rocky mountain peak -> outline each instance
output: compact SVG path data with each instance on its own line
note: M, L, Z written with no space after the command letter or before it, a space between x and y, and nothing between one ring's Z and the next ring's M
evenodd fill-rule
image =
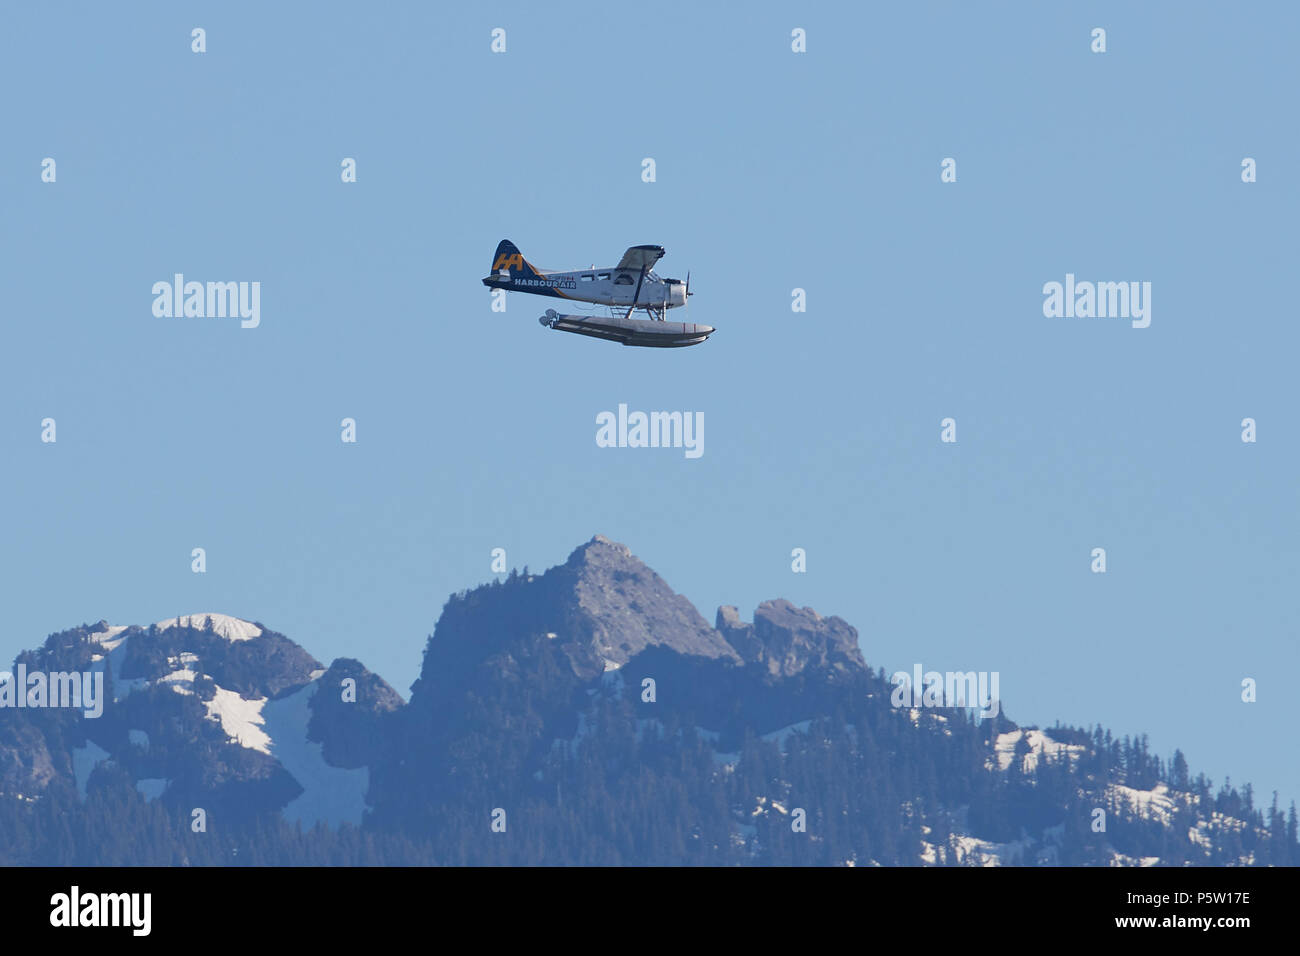
M716 618L716 629L746 663L758 664L774 676L791 677L810 667L840 671L866 669L867 665L859 649L857 630L839 617L824 618L811 608L797 608L786 599L764 601L755 611L753 624L745 623L734 606L720 606Z
M624 545L598 535L572 553L564 566L547 572L542 583L555 588L569 604L568 625L589 640L594 651L610 665L619 666L648 646L663 646L686 655L739 660L734 650L711 628L687 598L680 595Z
M430 680L433 687L454 684L485 662L494 661L493 670L516 667L521 654L527 656L543 646L556 650L573 673L585 679L619 667L648 647L662 647L686 656L741 662L734 649L704 620L692 604L622 544L598 535L573 551L565 562L539 575L516 575L453 597L445 607L427 648L424 667L412 695L420 697L418 687Z

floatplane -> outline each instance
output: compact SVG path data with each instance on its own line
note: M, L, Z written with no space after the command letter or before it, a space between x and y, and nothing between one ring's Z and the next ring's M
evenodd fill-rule
M659 277L652 268L666 254L663 247L655 245L629 246L615 267L572 271L539 270L527 261L511 240L502 240L497 247L490 274L481 281L490 288L541 295L602 307L607 311L592 315L565 314L549 308L538 321L547 328L601 338L630 346L653 347L681 347L699 344L716 330L711 326L669 321L665 317L670 309L685 306L691 293L689 271L686 280ZM645 311L647 318L633 318L637 310Z

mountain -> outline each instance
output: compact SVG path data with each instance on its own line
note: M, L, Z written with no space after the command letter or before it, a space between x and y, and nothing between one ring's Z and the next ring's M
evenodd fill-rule
M103 714L93 719L74 709L3 709L0 724L15 743L0 746L0 792L18 799L34 800L58 784L70 785L82 799L96 776L109 770L129 781L146 801L158 800L175 809L214 808L227 818L247 819L271 810L307 824L361 822L372 743L357 740L359 728L399 709L403 701L390 687L355 661L338 660L328 670L297 644L260 624L220 614L196 614L161 621L148 627L111 625L104 621L51 635L39 650L21 655L13 666L29 673L91 673L103 681ZM341 720L333 690L349 677L368 688L361 706Z
M75 708L0 708L0 861L11 863L788 864L838 865L1055 864L1146 865L1299 863L1295 809L1256 808L1252 792L1193 778L1180 752L1167 761L1149 753L1145 737L1117 739L1102 729L1020 726L1002 712L983 720L967 709L899 706L886 673L869 668L858 633L848 622L779 600L763 602L746 622L735 607L718 608L714 625L624 546L597 535L545 574L519 573L449 598L430 638L408 702L355 659L338 659L326 668L295 642L259 623L213 613L174 617L148 627L96 624L61 632L14 662L26 675L88 672L104 682L103 714L92 718Z

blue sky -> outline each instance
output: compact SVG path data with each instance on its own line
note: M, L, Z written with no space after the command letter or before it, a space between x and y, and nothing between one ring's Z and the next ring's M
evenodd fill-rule
M711 619L717 606L784 597L855 624L873 667L998 670L1007 714L1022 723L1103 723L1120 734L1146 732L1161 755L1181 746L1196 771L1300 797L1290 691L1300 667L1294 595L1299 535L1294 288L1297 131L1284 109L1297 87L1297 8L1140 4L764 4L738 17L721 5L500 4L458 11L441 4L319 5L298 12L258 4L134 5L129 12L90 3L0 11L0 72L10 96L0 157L5 348L0 353L3 659L81 621L144 622L210 609L265 622L324 659L355 655L406 693L446 595L490 579L490 551L505 547L510 565L548 568L597 532L626 543ZM660 274L692 277L691 319L719 329L702 347L637 350L541 329L546 300L516 295L496 314L480 280L501 237L547 268L610 264L632 243L665 245ZM178 271L197 281L260 281L262 325L153 316L151 286ZM1152 283L1152 323L1043 317L1043 284L1065 277ZM597 448L595 416L618 407L704 412L705 451ZM190 573L191 548L206 548L208 572ZM1107 549L1107 574L1090 573L1092 548ZM356 158L358 183L340 183L342 158ZM957 443L939 442L942 418L957 419ZM357 420L357 444L339 441L343 417ZM1257 419L1258 443L1240 441L1242 418ZM807 549L808 573L791 573L793 547ZM792 28L807 30L807 54L790 52ZM506 29L507 53L489 52L492 28ZM207 30L207 53L191 53L191 28ZM944 157L957 159L957 183L939 182ZM1240 702L1244 677L1258 680L1258 702ZM57 419L57 443L39 441L44 417ZM41 183L42 158L57 160L57 182ZM1107 29L1107 53L1089 51L1096 26ZM1240 181L1246 156L1258 161L1258 183ZM807 313L790 311L793 288L807 290ZM641 182L642 158L656 159L657 182Z

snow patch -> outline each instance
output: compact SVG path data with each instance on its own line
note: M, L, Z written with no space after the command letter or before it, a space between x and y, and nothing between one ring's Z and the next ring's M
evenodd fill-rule
M173 618L158 622L155 626L161 631L179 627L184 628L191 628L201 631L208 630L209 621L213 632L231 642L248 640L258 637L263 633L261 628L250 622L223 614L193 614Z
M283 808L283 816L291 822L298 821L308 828L319 822L336 827L345 822L360 825L365 807L365 794L369 785L369 768L346 769L331 766L324 760L322 744L307 740L307 729L311 714L309 704L319 685L313 682L286 697L265 703L261 714L272 743L271 754L305 791Z
M105 672L107 681L111 679L113 690L113 701L117 702L130 694L147 686L149 682L144 678L123 679L120 675L126 652L128 638L124 636L117 636L101 643L106 653L92 655L91 672ZM127 628L109 628L108 630L118 635ZM90 636L96 639L109 632L100 632Z
M1118 800L1126 802L1131 810L1141 818L1154 820L1166 825L1170 823L1175 807L1174 800L1169 797L1169 788L1163 783L1158 783L1152 790L1140 791L1116 783L1108 788L1108 792Z
M995 748L999 769L1006 771L1011 765L1015 758L1017 746L1023 737L1026 741L1030 751L1023 755L1023 772L1034 772L1037 768L1039 757L1044 754L1050 757L1057 757L1062 754L1073 755L1081 754L1085 749L1083 745L1065 744L1054 740L1042 731L1035 729L1017 730L1001 734L997 738Z
M217 686L213 698L205 703L209 717L219 720L226 734L244 747L270 755L271 737L260 728L265 723L261 712L268 699L263 697L250 700L244 699L238 692L226 690Z
M109 753L88 739L85 745L73 749L71 753L74 777L78 793L82 800L86 798L88 780L91 773L97 765L110 757Z
M149 803L161 796L171 781L165 778L145 778L136 781L135 788Z
M197 678L197 674L192 670L186 668L176 670L159 678L159 683L169 685L173 691L185 695L194 695L193 683ZM148 681L140 681L145 685Z
M120 635L127 630L127 626L108 626L106 630L93 633L90 636L91 641L99 644L109 651L115 649L125 638Z
M967 866L974 865L989 867L1021 864L1027 862L1025 855L1032 841L1026 838L1008 843L997 843L966 835L956 835L954 839L956 860L954 862Z

